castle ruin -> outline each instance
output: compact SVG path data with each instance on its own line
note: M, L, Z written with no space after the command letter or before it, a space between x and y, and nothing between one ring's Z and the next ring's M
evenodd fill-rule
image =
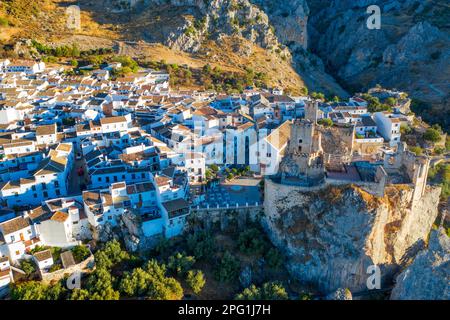
M374 195L381 197L385 196L385 187L389 185L408 185L414 190L410 205L413 206L424 195L427 184L427 179L430 163L430 159L426 156L418 156L407 150L406 143L399 143L397 150L381 148L377 153L381 153L382 158L376 157L376 161L365 161L351 157L343 157L324 153L322 146L322 132L317 128L318 110L318 102L308 102L305 107L305 119L294 119L291 124L290 136L285 155L281 161L278 174L271 179L275 182L302 188L314 188L329 185L356 184ZM338 163L330 164L330 159Z

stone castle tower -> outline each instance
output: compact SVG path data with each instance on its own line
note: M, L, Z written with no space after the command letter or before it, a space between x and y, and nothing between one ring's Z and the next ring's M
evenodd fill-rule
M282 183L291 184L311 185L323 181L325 172L323 162L323 151L321 143L321 133L316 128L318 113L318 103L312 102L305 105L305 119L295 119L292 124L290 137L286 154L281 163L280 168Z

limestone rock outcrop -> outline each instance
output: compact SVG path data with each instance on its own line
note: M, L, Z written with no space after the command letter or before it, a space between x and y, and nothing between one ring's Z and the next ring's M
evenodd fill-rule
M450 238L445 233L445 229L441 229L431 231L428 247L418 254L410 265L397 276L396 280L396 284L391 294L391 300L450 300Z
M367 280L373 274L367 270L369 266L376 265L381 269L381 286L391 285L393 277L405 261L416 254L423 246L433 223L438 214L439 187L428 187L424 195L412 208L411 203L413 191L408 185L386 186L384 198L376 197L357 186L348 184L337 186L320 186L308 188L278 184L266 179L265 188L265 212L263 223L273 243L288 255L288 269L292 276L305 283L312 284L325 294L333 292L339 288L348 288L351 292L356 293L367 290Z
M310 11L308 22L308 31L309 35L308 48L319 56L327 67L328 71L344 85L355 90L366 90L378 83L387 88L394 88L408 92L410 96L432 106L432 110L424 108L421 115L428 121L438 122L448 127L450 123L448 117L445 119L441 116L444 108L449 111L449 93L445 86L446 81L444 75L450 72L448 61L450 57L450 36L447 25L449 13L448 2L444 0L438 0L433 2L413 0L371 0L339 1L307 0ZM369 15L366 10L369 5L378 5L381 11L381 29L368 29L366 23Z

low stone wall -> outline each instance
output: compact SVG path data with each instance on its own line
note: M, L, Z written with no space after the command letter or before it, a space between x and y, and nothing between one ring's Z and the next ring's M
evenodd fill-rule
M193 208L189 217L190 225L194 225L202 224L202 228L211 229L215 226L217 226L223 231L235 224L239 230L243 230L248 222L258 222L265 212L263 206L248 206L250 207L211 208L207 210L203 209L197 210Z
M91 254L87 259L81 262L66 269L61 269L50 273L41 271L40 269L39 273L42 281L48 283L54 281L58 281L76 272L89 272L93 270L95 266L94 255Z

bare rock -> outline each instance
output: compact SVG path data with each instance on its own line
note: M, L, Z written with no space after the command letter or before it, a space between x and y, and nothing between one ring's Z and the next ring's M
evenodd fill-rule
M416 256L411 265L401 272L396 279L396 284L391 294L391 300L450 300L450 238L445 234L445 230L442 228L440 229L431 231L428 248L423 250Z

